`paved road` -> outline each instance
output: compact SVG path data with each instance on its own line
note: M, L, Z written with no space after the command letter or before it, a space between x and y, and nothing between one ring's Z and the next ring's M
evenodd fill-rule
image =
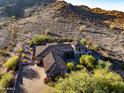
M23 68L22 75L22 86L21 93L51 93L50 90L51 92L51 88L43 83L43 78L44 80L45 74L44 69L42 67L34 66L27 66Z

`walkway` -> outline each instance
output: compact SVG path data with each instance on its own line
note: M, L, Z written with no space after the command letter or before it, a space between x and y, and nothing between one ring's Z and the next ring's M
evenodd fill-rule
M27 66L23 68L22 75L23 79L22 80L23 85L22 83L22 88L20 93L51 93L52 92L50 87L44 84L43 82L44 76L45 78L45 73L43 68L42 67L34 66Z

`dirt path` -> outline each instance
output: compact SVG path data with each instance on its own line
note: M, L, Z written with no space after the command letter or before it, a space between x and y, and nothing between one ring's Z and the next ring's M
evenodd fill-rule
M22 92L20 93L51 93L51 88L43 83L43 78L44 80L45 74L44 69L42 67L32 66L26 66L23 70L22 75L23 73L23 82L22 86L23 84L22 88Z

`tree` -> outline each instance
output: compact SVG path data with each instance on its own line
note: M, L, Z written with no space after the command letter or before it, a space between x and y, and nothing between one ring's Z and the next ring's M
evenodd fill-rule
M85 65L88 67L93 68L94 68L95 64L95 60L97 60L91 55L82 55L80 59L80 64Z
M60 79L56 85L55 86L56 91L53 93L124 93L124 83L122 78L117 74L113 72L111 72L107 70L96 70L95 69L94 74L89 75L86 71L73 72L68 78L64 79Z

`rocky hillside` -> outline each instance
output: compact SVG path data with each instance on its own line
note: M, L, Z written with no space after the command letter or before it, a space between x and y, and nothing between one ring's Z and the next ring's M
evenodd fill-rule
M0 21L7 20L9 16L10 17L15 16L18 18L19 17L23 17L27 14L24 13L28 13L30 16L29 12L33 12L34 10L40 6L40 8L45 6L49 3L55 2L57 0L0 0ZM27 9L29 10L26 10Z
M92 9L88 7L83 5L81 6L74 6L63 1L53 2L55 0L52 0L53 3L46 4L42 7L41 3L36 5L32 5L29 7L22 8L23 12L24 13L18 12L22 15L20 16L15 15L19 18L17 20L15 17L13 21L13 18L12 18L6 21L0 22L0 47L3 48L8 48L11 50L14 48L11 48L27 40L36 34L51 33L52 33L53 37L60 38L66 38L79 39L84 38L88 39L97 44L101 46L108 51L108 55L109 53L113 59L114 58L124 61L124 29L123 31L124 24L122 20L124 20L123 16L120 16L124 14L123 12L114 11L107 11L99 9ZM29 1L31 0L27 0L25 1ZM47 0L43 0L41 1L45 1Z

